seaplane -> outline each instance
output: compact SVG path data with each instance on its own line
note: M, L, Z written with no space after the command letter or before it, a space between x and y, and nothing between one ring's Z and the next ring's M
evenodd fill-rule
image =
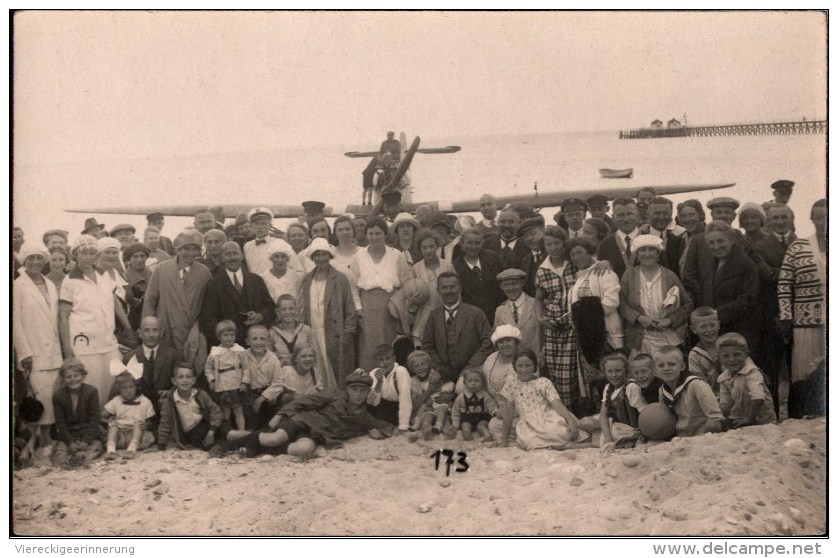
M402 193L402 211L413 212L420 206L429 206L432 210L445 213L461 213L478 212L480 208L480 197L461 200L441 200L414 202L411 195L415 187L410 182L409 169L416 154L450 154L460 152L461 146L420 148L421 138L417 135L408 147L402 132L400 144L403 149L397 164L384 173L376 161L380 161L380 151L350 151L343 154L350 158L369 158L373 159L364 172L372 171L378 175L373 181L374 203L367 203L366 193L362 204L348 204L342 209L326 206L322 214L326 217L336 217L343 214L365 215L381 213L381 195L398 190ZM735 182L688 184L664 184L634 185L630 188L606 187L563 188L559 191L539 192L536 182L533 194L527 195L496 196L498 208L520 201L528 202L538 209L561 206L562 201L571 198L586 198L595 194L603 195L610 200L623 196L634 197L637 191L646 187L652 187L659 196L727 188L734 186ZM159 212L167 216L178 216L191 217L207 208L206 204L186 205L109 206L65 209L69 212L103 214L142 215ZM222 207L226 218L233 218L258 206L272 208L275 218L298 218L304 215L302 205L274 204L262 200L257 203L224 203Z

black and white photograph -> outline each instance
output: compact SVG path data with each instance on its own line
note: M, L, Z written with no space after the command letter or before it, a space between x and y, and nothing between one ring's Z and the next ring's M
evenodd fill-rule
M827 420L828 10L677 11L215 10L10 10L10 392L10 537L83 537L118 547L139 537L782 537L800 541L828 535Z

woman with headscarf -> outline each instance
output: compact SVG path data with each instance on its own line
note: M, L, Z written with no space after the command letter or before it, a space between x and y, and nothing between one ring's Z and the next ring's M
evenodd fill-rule
M385 245L387 226L383 219L375 218L368 223L366 231L368 246L357 253L355 257L354 273L361 303L359 310L360 321L358 362L361 368L368 372L378 366L374 354L376 347L381 344L392 344L396 333L395 321L388 310L390 297L410 276L410 269L402 253Z
M73 267L73 261L68 251L64 248L60 246L53 246L49 251L49 273L46 274L46 277L51 280L59 291L70 267Z
M627 269L621 279L619 312L625 321L625 346L639 352L653 354L657 348L667 345L684 347L685 339L685 324L693 308L692 300L681 282L673 272L659 264L659 258L664 249L662 240L658 235L644 234L638 236L632 244L631 249L639 265Z
M514 326L508 324L497 327L490 339L497 350L489 355L483 365L483 371L486 381L486 390L495 400L501 412L500 416L492 419L489 424L490 431L495 439L499 440L503 430L502 417L502 410L505 406L507 400L500 394L506 382L507 378L515 376L513 363L515 355L521 342L521 332Z
M35 423L37 430L33 431L40 446L47 447L51 444L50 427L55 422L51 396L59 386L59 371L62 361L61 345L58 325L59 307L58 292L54 284L41 273L47 259L46 249L33 241L22 245L19 253L22 264L21 274L13 283L13 339L17 368L27 376L34 396L42 403L44 408L40 417ZM25 390L24 386L15 385L15 390Z
M145 265L150 254L150 250L144 245L140 243L135 243L125 248L122 255L126 270L125 277L129 285L132 300L128 312L128 320L134 332L139 329L142 316L142 307L146 290L152 273Z
M296 300L299 296L299 288L303 278L302 272L289 268L288 263L295 254L290 244L279 238L271 242L268 248L268 255L272 263L272 267L260 275L267 286L271 298L276 305L280 295L291 294Z
M326 393L333 394L338 387L344 388L346 378L355 368L355 343L356 321L355 310L349 280L331 265L334 249L325 239L315 238L310 245L310 256L315 265L314 269L303 278L300 288L301 313L305 324L311 327L317 364L318 383Z
M107 402L112 382L110 371L110 360L121 358L115 334L116 318L118 311L125 321L123 325L129 326L115 291L115 282L109 275L101 274L96 271L94 264L99 256L99 243L93 236L81 235L73 245L73 254L77 262L76 269L69 273L63 282L59 300L59 331L64 358L74 357L81 361L88 373L86 382L97 389L102 407Z

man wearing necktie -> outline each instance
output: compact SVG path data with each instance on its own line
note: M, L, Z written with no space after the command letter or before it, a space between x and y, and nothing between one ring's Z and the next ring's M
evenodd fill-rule
M561 203L561 211L554 216L554 219L559 226L565 229L569 238L574 238L581 235L585 218L588 210L588 206L585 201L579 198L568 198Z
M205 296L201 316L201 327L208 340L215 345L217 341L215 334L215 328L220 320L231 320L236 324L237 330L236 342L244 346L248 326L259 323L268 327L273 323L275 315L275 305L261 276L242 270L242 253L237 243L229 241L222 247L222 259L226 270L217 273L208 286Z
M760 287L757 310L760 314L760 330L757 337L757 346L750 349L755 362L765 373L769 381L769 388L775 400L775 408L780 404L777 390L782 367L788 364L789 347L778 330L779 307L777 293L777 284L781 267L789 244L798 239L791 230L793 219L793 212L787 205L775 204L769 207L767 217L770 234L754 244L753 249L764 260L765 266L758 266L760 273Z
M536 271L544 260L546 256L543 246L543 240L545 224L544 217L538 214L534 215L523 220L518 227L518 237L522 240L529 250L523 257L519 268L527 273L527 278L524 285L524 292L531 296L535 296L535 277Z
M493 321L496 308L503 300L503 294L498 285L496 279L497 274L503 269L503 265L499 257L493 252L483 250L484 240L482 235L474 228L464 231L460 238L460 245L464 253L452 263L461 280L463 301L479 308L484 312L490 323Z
M517 235L517 230L520 223L520 217L518 211L508 206L500 212L498 218L497 230L498 234L485 234L484 249L494 252L500 256L504 268L519 267L523 257L529 250Z
M600 244L597 257L600 261L608 261L616 274L621 277L627 268L634 265L635 261L631 249L631 245L639 234L638 223L637 204L632 198L620 197L613 200L613 220L617 229L614 234L607 236Z
M161 397L172 388L172 377L177 361L177 354L175 350L159 343L162 331L160 319L149 315L141 321L139 336L142 342L140 346L123 357L123 362L129 370L138 366L142 366L142 375L138 383L139 392L146 396L153 404L155 411L159 415ZM157 419L152 417L152 423L156 426Z
M481 366L492 350L491 339L491 327L484 313L476 307L461 301L461 286L459 276L453 272L443 272L437 279L437 289L443 304L432 311L422 341L422 347L431 357L436 368L445 381L457 382L464 368Z
M521 335L521 347L532 349L535 354L540 354L541 346L540 340L539 309L534 298L524 293L523 289L527 276L524 271L514 268L510 268L499 273L496 278L500 287L507 299L496 308L493 324L496 330L499 326L508 325L513 326L519 330Z

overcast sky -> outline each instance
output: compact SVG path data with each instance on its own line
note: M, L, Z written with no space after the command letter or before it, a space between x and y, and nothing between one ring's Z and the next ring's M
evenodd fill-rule
M826 117L826 23L817 12L679 13L496 13L128 12L25 12L15 18L15 154L20 164L340 144L374 146L387 129L405 130L433 137L514 133L609 130L646 125L652 120L686 116L692 124Z

